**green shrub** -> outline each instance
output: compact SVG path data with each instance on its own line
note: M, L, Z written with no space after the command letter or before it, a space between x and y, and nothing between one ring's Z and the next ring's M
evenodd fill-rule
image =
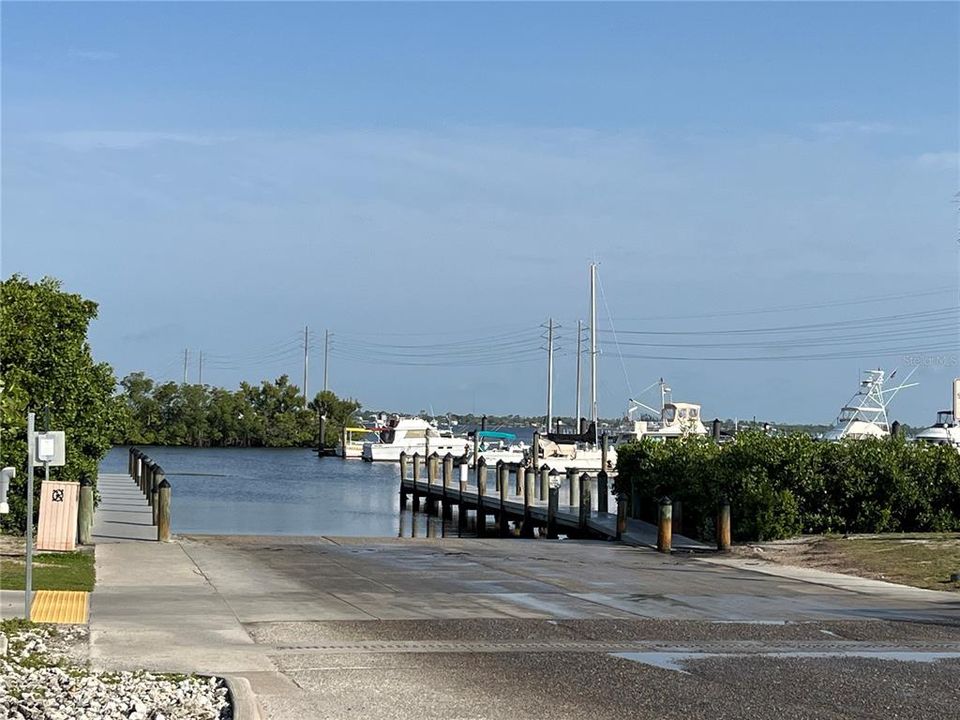
M684 529L704 537L712 536L716 511L722 497L730 499L734 538L742 540L766 540L792 536L800 533L918 531L950 531L960 529L960 453L949 447L911 443L895 438L826 443L801 434L773 437L757 432L741 433L734 442L720 446L704 438L690 438L662 443L647 439L618 449L618 491L629 493L639 505L641 518L655 520L657 500L664 495L683 502Z

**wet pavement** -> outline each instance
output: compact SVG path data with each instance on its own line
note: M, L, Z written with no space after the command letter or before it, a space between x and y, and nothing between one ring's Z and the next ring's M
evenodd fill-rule
M755 567L707 556L661 554L607 542L560 540L190 536L168 545L138 542L104 544L97 548L98 585L92 599L91 654L94 665L241 675L249 681L265 718L490 718L504 716L552 719L593 717L722 718L900 718L960 717L956 679L960 670L960 596L832 575Z

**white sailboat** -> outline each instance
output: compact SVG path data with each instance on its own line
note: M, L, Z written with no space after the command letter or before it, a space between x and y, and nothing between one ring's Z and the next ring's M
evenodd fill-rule
M553 323L549 325L548 346L548 361L547 434L541 441L541 452L537 460L539 468L546 464L552 471L565 472L568 468L583 472L597 472L603 468L603 453L598 432L597 363L596 263L590 263L590 430L587 438L580 434L566 435L550 432L552 423ZM608 472L616 465L616 449L610 446L606 454ZM580 408L579 326L578 329L577 398L577 416Z

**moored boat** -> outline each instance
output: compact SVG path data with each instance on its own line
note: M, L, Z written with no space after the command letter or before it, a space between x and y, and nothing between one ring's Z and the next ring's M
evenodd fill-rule
M461 457L469 451L469 442L466 438L454 436L452 432L439 430L435 425L418 417L407 417L393 416L387 422L375 435L376 440L369 440L363 444L362 453L363 460L371 462L381 461L398 462L402 452L409 456L418 453L425 456L436 452L442 456L448 453Z

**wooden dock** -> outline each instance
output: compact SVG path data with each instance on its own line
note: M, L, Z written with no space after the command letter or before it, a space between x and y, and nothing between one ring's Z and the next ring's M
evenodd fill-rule
M428 457L400 455L400 506L405 509L410 496L415 510L441 514L445 519L452 519L455 507L460 525L465 526L469 512L475 513L477 533L481 536L495 534L505 537L513 534L511 522L522 537L532 537L537 529L549 539L561 535L619 540L635 545L657 546L657 526L627 517L627 498L611 496L610 476L604 471L593 474L570 471L564 474L543 467L537 472L519 465L500 463L489 467L482 461L473 469L449 454L442 458L435 453ZM709 549L705 545L679 535L673 535L674 547L678 549Z

